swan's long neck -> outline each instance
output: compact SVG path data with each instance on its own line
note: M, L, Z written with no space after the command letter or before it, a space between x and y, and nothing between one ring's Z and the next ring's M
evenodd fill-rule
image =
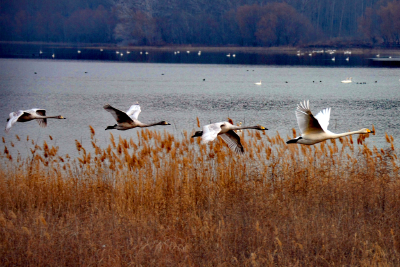
M63 119L63 117L61 116L36 116L35 120L36 119L45 119L50 118L59 119Z
M357 130L357 131L346 132L338 134L334 133L332 133L330 134L334 137L332 138L337 138L351 135L356 134L364 134L366 133L361 130Z
M237 130L248 129L259 129L259 126L240 126L232 125L233 130Z

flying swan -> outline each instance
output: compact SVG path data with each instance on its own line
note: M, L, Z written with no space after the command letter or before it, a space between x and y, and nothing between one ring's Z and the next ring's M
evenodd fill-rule
M132 128L141 127L148 127L158 125L171 125L165 121L161 121L156 123L149 124L145 124L139 121L138 117L141 111L139 104L135 104L131 106L127 112L124 112L117 109L108 104L107 104L102 107L107 111L110 112L117 122L118 123L113 126L108 126L105 130L117 129L118 130L127 130Z
M300 130L302 134L294 139L289 140L285 143L289 144L292 143L296 143L308 145L312 145L329 139L333 139L350 135L357 134L364 134L373 133L372 131L366 128L361 129L357 131L343 133L337 134L331 132L327 129L329 124L330 114L330 108L326 108L321 111L314 117L311 112L309 106L309 101L302 102L297 106L296 113L297 120Z
M240 137L235 133L235 130L250 129L262 130L263 131L268 129L264 127L259 125L255 126L237 126L225 121L226 122L220 122L207 125L203 126L203 131L196 131L192 138L197 137L201 137L202 140L201 143L204 144L214 140L218 135L227 143L228 147L234 151L239 154L243 154L244 150L242 145L240 141Z
M9 118L7 120L7 124L5 130L6 133L8 133L13 125L17 122L25 122L30 121L36 119L40 127L46 127L47 125L47 120L48 118L59 119L65 119L64 117L60 115L56 116L46 116L46 110L44 109L39 109L33 108L35 109L25 110L20 110L16 112L12 112L9 114Z

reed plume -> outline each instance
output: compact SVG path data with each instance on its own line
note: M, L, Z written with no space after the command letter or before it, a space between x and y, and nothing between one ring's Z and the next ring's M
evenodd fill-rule
M397 220L400 209L398 193L400 189L399 176L400 166L392 136L386 135L387 146L380 148L370 147L366 138L353 143L351 136L335 141L327 141L314 146L287 146L279 133L273 136L246 131L239 133L246 151L245 155L237 158L221 140L204 145L195 141L185 132L179 139L168 132L145 129L137 131L138 141L110 135L109 145L102 147L97 143L94 130L90 127L91 147L84 147L78 140L74 141L78 156L60 155L55 140L44 141L41 146L26 140L30 153L24 159L3 139L4 149L0 159L0 265L47 265L51 266L70 265L175 265L194 266L215 265L258 266L352 266L373 265L400 266L400 225Z

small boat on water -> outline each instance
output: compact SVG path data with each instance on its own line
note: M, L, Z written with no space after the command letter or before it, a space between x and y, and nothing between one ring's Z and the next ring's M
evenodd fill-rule
M350 83L353 81L351 79L353 78L351 77L347 78L346 79L341 81L341 83Z

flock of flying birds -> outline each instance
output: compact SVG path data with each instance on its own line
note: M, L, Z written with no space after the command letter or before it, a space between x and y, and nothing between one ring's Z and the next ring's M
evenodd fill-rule
M312 145L327 140L355 134L363 134L374 133L370 129L364 128L357 131L348 132L337 134L328 130L330 115L330 108L325 108L314 116L310 110L309 101L300 102L295 110L298 125L301 131L301 135L286 142L288 144L298 143L296 144ZM202 143L205 144L216 139L218 135L226 142L230 149L239 154L243 154L244 150L240 140L239 135L235 132L244 129L251 129L264 131L269 129L259 125L253 126L237 126L230 122L224 121L203 126L202 131L196 131L192 138L201 137ZM113 126L109 126L104 130L109 130L113 129L120 130L126 130L138 127L149 127L159 125L170 125L167 121L162 121L148 124L140 122L138 118L141 111L139 104L135 104L130 107L128 111L124 112L107 104L102 107L113 116L117 123ZM22 110L10 113L5 130L8 133L13 125L17 122L25 122L33 120L37 121L41 127L47 127L47 119L65 119L62 115L54 116L46 116L46 111L43 109L31 109L29 110Z

